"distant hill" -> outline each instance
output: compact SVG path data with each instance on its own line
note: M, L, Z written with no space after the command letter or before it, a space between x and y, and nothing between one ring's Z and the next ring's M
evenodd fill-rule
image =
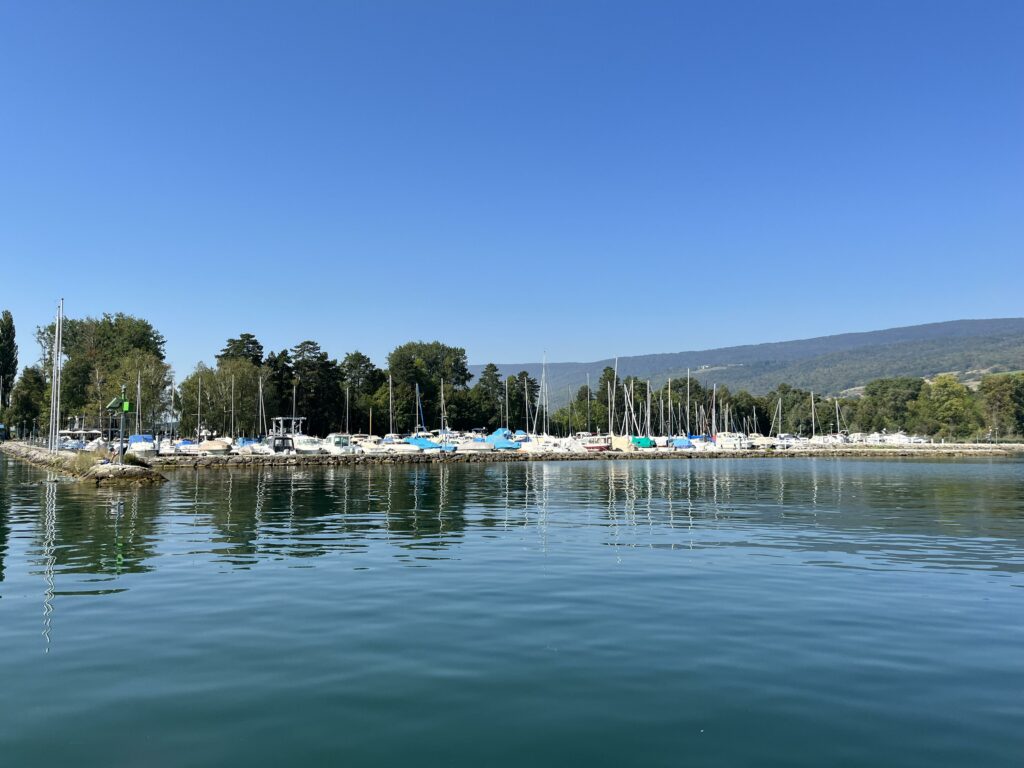
M972 380L989 371L1024 370L1024 318L979 320L961 320L799 340L696 351L620 357L617 363L620 377L637 376L659 386L670 378L684 378L688 367L695 380L726 385L733 391L744 389L756 394L768 392L781 382L829 395L850 391L880 377L903 376L929 376L951 371L964 380ZM587 373L595 384L605 366L614 366L614 358L585 363L547 363L547 375L551 386L552 406L564 404L568 386L574 391L586 382ZM541 363L498 364L503 376L526 370L540 380ZM473 365L470 370L477 376L484 366Z

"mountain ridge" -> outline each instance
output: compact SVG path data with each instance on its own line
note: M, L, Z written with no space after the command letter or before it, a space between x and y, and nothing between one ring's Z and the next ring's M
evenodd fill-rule
M1024 317L956 320L758 344L618 357L619 375L650 379L655 386L686 376L687 367L696 379L762 395L782 382L831 396L862 386L872 379L893 376L930 376L951 371L963 378L989 371L1024 369ZM570 392L585 384L587 373L595 384L604 367L615 365L615 357L589 362L547 363L552 407L565 403ZM539 380L543 364L537 363L496 363L503 377L525 370ZM484 366L472 364L469 371L478 376Z

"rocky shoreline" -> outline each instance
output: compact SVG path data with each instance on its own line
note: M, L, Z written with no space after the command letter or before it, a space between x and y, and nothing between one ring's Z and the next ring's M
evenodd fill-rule
M503 451L479 453L313 455L240 455L200 456L190 455L160 456L149 459L150 467L130 465L98 464L83 469L77 454L69 452L52 453L38 447L10 441L0 444L0 451L15 458L100 486L143 485L163 482L167 479L157 470L218 469L257 467L371 466L384 465L461 464L487 464L520 462L585 461L731 459L770 458L928 458L1007 457L1024 456L1024 444L947 444L916 446L850 446L797 450L743 450L699 451L658 450L612 451L586 454Z
M685 451L659 450L613 451L586 454L501 451L482 453L307 455L158 456L149 460L152 466L165 470L186 469L214 469L248 467L353 466L435 464L470 464L552 461L602 461L668 459L673 460L756 458L924 458L1003 457L1024 456L1024 444L998 445L951 444L919 446L871 446L828 448L808 450L785 450Z
M164 482L168 479L153 468L133 465L101 464L95 463L91 465L84 464L79 458L82 454L65 451L54 453L38 447L18 442L0 442L0 452L32 464L73 478L81 482L101 487L115 487L149 485Z

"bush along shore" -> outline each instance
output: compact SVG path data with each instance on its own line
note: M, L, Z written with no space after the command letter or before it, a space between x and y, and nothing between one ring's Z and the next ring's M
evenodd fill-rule
M286 467L428 464L462 464L553 461L599 461L664 459L675 460L755 458L799 458L804 457L845 458L1009 457L1024 456L1024 444L931 444L916 446L865 446L776 451L772 450L695 451L659 450L612 451L582 454L576 453L527 453L516 451L460 454L443 452L414 454L286 455L212 455L206 456L186 455L158 456L149 460L152 465L163 470L184 469L208 469L269 466Z
M148 485L164 482L167 478L151 467L134 464L123 464L101 463L93 455L82 452L61 451L54 453L39 447L19 442L0 442L0 452L35 465L73 478L81 482L101 487L114 487Z

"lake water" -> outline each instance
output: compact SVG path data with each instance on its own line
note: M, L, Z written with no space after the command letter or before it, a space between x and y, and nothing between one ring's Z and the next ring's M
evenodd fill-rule
M596 462L178 472L160 488L121 492L44 482L46 473L0 458L0 760L3 766L241 766L390 765L485 766L1019 766L1024 764L1024 461L723 460Z

